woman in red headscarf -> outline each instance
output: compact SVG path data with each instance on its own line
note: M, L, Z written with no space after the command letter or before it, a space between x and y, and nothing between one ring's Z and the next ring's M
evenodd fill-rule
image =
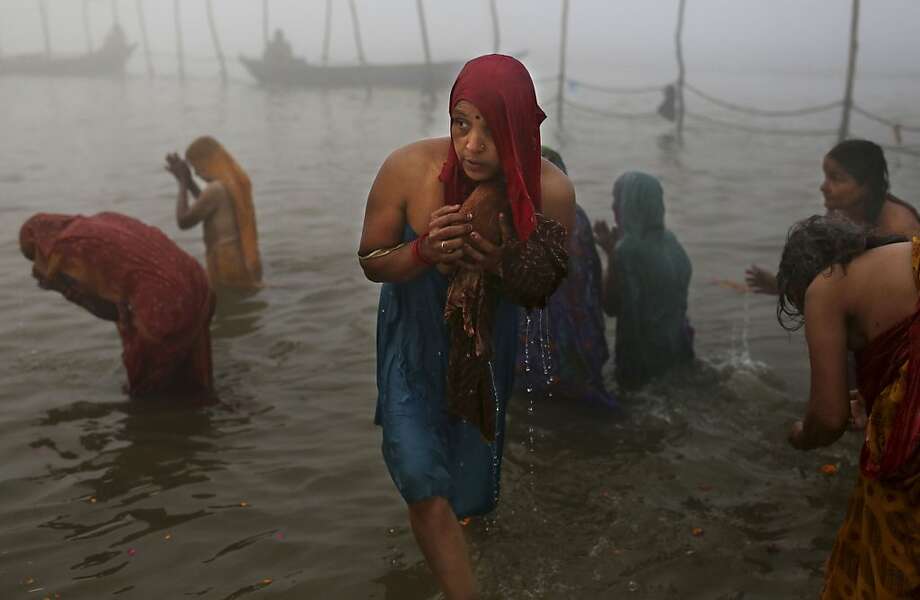
M24 256L33 262L33 274L42 288L56 290L97 317L116 323L123 345L123 359L128 377L128 391L135 396L157 393L208 394L212 388L212 370L209 325L214 307L214 298L205 272L195 259L182 250L158 229L118 213L102 213L90 216L38 213L25 222L20 231L20 246Z
M545 116L538 106L531 77L521 62L509 56L487 55L468 62L459 75L450 94L450 137L422 140L394 151L384 162L369 193L358 257L368 279L383 283L378 314L377 423L383 427L383 454L392 478L409 507L410 521L420 547L449 599L475 597L472 571L458 519L492 511L498 498L505 406L511 391L517 343L518 305L540 306L565 274L565 235L574 222L574 188L564 173L541 156L539 127Z

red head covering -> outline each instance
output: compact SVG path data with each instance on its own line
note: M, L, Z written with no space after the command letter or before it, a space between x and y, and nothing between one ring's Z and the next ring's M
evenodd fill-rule
M450 111L462 100L472 103L484 116L495 140L505 181L515 229L520 240L526 240L535 227L535 212L541 210L541 147L539 127L546 116L538 105L532 79L523 64L511 56L492 54L473 59L464 66L453 86L450 98ZM464 174L452 143L439 178L444 184L446 204L462 203L477 185Z

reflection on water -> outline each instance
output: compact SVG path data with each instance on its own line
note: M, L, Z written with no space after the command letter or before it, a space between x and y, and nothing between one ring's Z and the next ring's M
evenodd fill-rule
M247 292L235 290L222 289L217 292L217 303L211 326L212 339L242 337L257 332L260 328L260 320L268 305L267 301L259 298L259 291Z

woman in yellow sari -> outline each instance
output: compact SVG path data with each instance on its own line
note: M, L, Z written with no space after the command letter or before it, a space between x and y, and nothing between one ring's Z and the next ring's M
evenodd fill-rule
M790 444L802 450L833 444L846 430L850 411L847 377L847 350L855 351L859 391L866 404L868 420L860 463L860 474L828 563L822 600L855 599L888 600L920 597L920 291L920 238L877 237L850 222L829 217L812 217L793 226L788 237L777 278L780 295L777 312L783 327L793 328L788 319L805 326L811 365L811 392L805 419L794 424L789 436Z
M249 176L214 137L205 136L197 139L187 148L185 162L175 154L166 155L166 169L173 174L179 185L176 211L177 225L186 230L203 222L208 274L212 285L217 288L254 289L261 287L262 274L255 214ZM207 184L203 191L199 189L191 174L190 165ZM189 207L189 192L196 201Z

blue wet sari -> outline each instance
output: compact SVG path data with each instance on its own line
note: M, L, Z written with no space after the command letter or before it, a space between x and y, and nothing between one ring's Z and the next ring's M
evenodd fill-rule
M494 318L492 376L497 408L495 443L485 442L476 426L447 414L446 385L448 361L448 330L443 317L449 280L434 268L430 269L408 282L383 284L379 300L377 331L377 375L378 395L375 422L383 428L382 452L390 474L405 501L410 504L434 497L446 497L458 518L485 514L494 509L498 501L506 406L513 384L516 349L518 308L503 298L498 302ZM406 224L402 241L411 242L418 235Z

